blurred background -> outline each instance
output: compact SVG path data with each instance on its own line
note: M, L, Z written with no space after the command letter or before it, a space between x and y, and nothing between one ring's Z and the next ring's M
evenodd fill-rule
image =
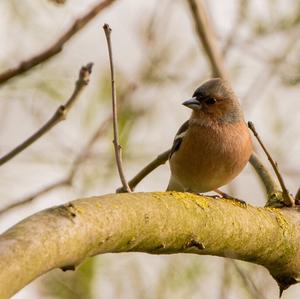
M188 117L190 112L180 103L188 98L202 81L210 77L211 71L205 54L199 43L189 6L185 0L118 0L109 5L66 42L61 52L23 75L15 77L0 86L0 156L4 155L41 127L68 98L72 92L81 66L89 62L95 63L90 83L68 115L67 120L61 123L19 155L0 168L0 233L25 217L45 208L64 203L77 198L114 192L120 183L115 164L112 142L110 78L106 41L102 27L105 22L111 25L119 108L120 142L122 146L125 172L128 179L160 153L170 147L177 129ZM258 131L278 163L290 190L295 193L299 185L300 155L299 102L300 84L300 0L206 0L205 4L232 83L245 111L246 119L254 122ZM278 290L276 283L264 268L244 262L231 262L223 258L182 254L167 256L155 256L138 253L107 254L86 260L75 272L52 271L36 280L13 297L14 299L57 298L132 298L153 299L176 298L211 298L226 299L249 298L277 298ZM99 1L10 0L0 2L0 73L17 65L54 44L76 19L90 11ZM241 175L223 190L256 206L263 206L266 200L262 186L251 166L247 166ZM137 187L136 191L165 190L170 175L167 163L152 173ZM299 298L300 285L289 288L282 296L286 299Z

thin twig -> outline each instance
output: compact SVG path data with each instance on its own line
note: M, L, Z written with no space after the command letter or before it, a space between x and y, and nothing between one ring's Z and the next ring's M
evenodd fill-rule
M279 171L277 163L272 158L270 154L264 145L260 137L257 132L253 123L252 122L248 122L248 125L250 129L251 130L261 146L267 156L278 179L283 192L283 197L284 203L288 206L294 206L295 203L294 200L290 194L286 187L283 179Z
M25 60L15 67L5 71L0 74L0 85L4 83L12 78L22 74L28 71L39 64L51 58L63 50L64 44L70 40L74 35L82 29L100 12L105 8L114 2L116 0L105 0L100 2L91 8L86 14L81 17L77 18L65 33L56 40L51 46L44 50L40 53L29 58L30 59Z
M170 149L166 151L157 156L156 158L147 165L132 179L128 182L129 187L130 185L131 190L135 190L134 189L142 180L143 179L154 170L161 165L165 164L170 154L171 150ZM117 193L121 193L126 191L127 190L123 187L121 187L116 190Z
M253 152L250 158L250 162L252 166L253 166L257 173L260 173L260 178L262 181L266 191L266 193L268 197L268 202L270 201L271 202L275 200L276 198L281 196L281 192L280 187L275 181L269 172L267 168L260 160L255 152Z
M83 91L84 87L88 84L93 65L94 64L90 63L82 67L79 73L79 77L75 85L75 88L71 96L65 104L60 106L49 120L36 132L22 143L1 158L0 159L0 166L4 164L13 158L41 137L56 125L56 124L65 119L69 111L72 107L82 91Z
M126 180L122 165L121 152L121 147L118 141L118 127L117 112L116 95L116 91L114 75L114 69L113 58L111 42L111 31L112 31L108 24L104 24L103 28L104 30L107 42L108 49L111 74L112 97L113 122L113 129L114 137L113 141L115 152L115 156L118 170L120 178L124 188L127 192L131 192L131 190Z
M206 14L206 10L202 0L187 0L194 20L195 26L200 42L204 49L209 61L211 65L212 75L226 79L227 75L224 67L221 54L218 47L216 45L216 40L213 33L211 29L213 27L209 23L208 18Z

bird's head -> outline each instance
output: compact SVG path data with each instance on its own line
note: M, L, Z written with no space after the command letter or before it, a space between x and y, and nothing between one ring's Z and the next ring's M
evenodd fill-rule
M205 82L199 87L195 91L192 98L182 103L185 106L192 109L193 111L192 117L197 118L208 118L219 121L224 122L237 122L243 120L243 114L240 105L236 96L230 86L225 80L219 78L215 78L209 80Z

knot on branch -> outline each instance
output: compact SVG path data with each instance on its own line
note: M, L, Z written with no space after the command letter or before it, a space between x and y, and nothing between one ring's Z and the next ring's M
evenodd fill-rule
M56 210L60 215L69 219L73 221L73 220L77 215L77 210L75 206L71 203L63 205L62 205L56 208Z
M279 298L281 298L283 291L290 287L292 285L298 283L297 279L293 278L295 277L287 276L280 276L278 277L274 277L279 287Z
M192 238L184 245L184 249L189 249L187 248L195 247L200 250L206 249L205 248L204 244L198 241L194 238Z
M76 268L75 265L66 265L68 266L64 266L60 268L63 272L70 271L75 271Z
M268 207L281 208L287 206L284 204L283 195L282 191L276 191L268 195L268 200L265 206Z
M90 75L92 71L93 65L93 63L88 63L87 65L82 67L80 70L79 75L79 79L77 83L78 84L83 84L87 85L89 83Z

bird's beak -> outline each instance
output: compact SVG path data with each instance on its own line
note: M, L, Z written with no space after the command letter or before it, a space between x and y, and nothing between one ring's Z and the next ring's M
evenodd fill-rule
M196 97L194 97L182 103L182 105L183 105L191 109L196 110L200 110L202 107L201 103L198 101Z

